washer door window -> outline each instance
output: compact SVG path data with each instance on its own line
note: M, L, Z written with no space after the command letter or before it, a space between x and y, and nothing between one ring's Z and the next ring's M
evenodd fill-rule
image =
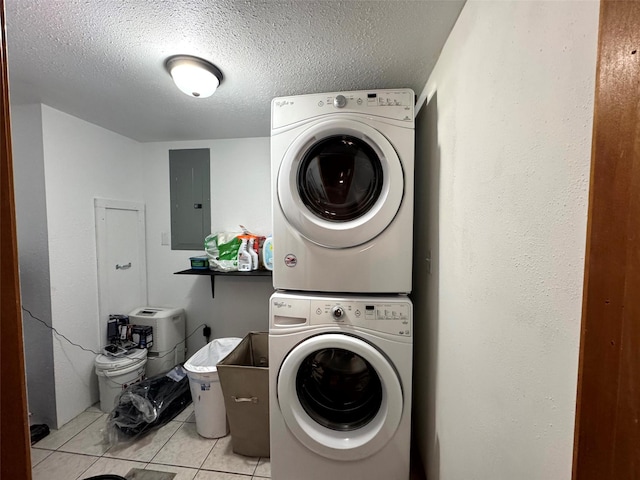
M363 357L351 351L338 348L324 348L308 355L300 365L296 379L297 396L306 413L319 424L331 429L341 431L352 431L362 427L369 423L379 411L382 401L382 386L377 372Z
M395 371L385 356L369 343L357 338L340 334L325 334L309 338L295 347L284 360L279 373L277 389L279 406L286 424L299 441L311 450L325 457L340 460L355 460L365 458L375 453L387 444L397 430L403 410L403 398L400 383Z
M401 204L404 192L404 178L401 163L392 145L380 132L365 124L352 120L331 120L318 123L306 130L294 140L285 154L280 166L277 189L280 206L289 223L304 237L319 245L332 248L345 248L359 245L371 240L384 231L393 220Z

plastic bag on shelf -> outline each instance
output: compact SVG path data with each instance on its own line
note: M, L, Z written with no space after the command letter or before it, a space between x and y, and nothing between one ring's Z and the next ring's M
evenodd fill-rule
M130 442L166 424L172 420L192 402L188 378L182 366L178 365L168 373L149 378L130 386L119 395L116 405L107 418L107 424L106 433L108 442L112 445Z
M242 241L238 237L243 232L219 232L205 237L204 245L205 251L209 260L209 269L223 272L238 271L237 260L238 252Z

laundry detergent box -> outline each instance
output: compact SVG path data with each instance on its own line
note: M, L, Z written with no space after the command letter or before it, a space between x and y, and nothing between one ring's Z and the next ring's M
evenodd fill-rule
M217 369L223 394L231 434L232 448L235 453L247 456L260 457L269 457L270 453L269 432L269 389L268 332L251 332L243 339L233 351L217 364Z

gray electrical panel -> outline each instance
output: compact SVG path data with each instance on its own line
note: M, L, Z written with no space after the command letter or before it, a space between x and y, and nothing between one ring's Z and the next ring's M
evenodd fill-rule
M204 238L210 234L211 213L210 198L210 149L183 149L179 150L169 150L171 218L171 250L204 250Z

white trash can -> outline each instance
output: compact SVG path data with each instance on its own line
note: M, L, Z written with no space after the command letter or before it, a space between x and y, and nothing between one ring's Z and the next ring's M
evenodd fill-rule
M217 363L227 356L240 342L241 338L222 338L214 340L206 345L193 355L184 365L189 379L190 389L194 406L197 433L206 438L217 438L226 436L228 432L224 399L217 372Z
M137 383L145 378L145 368L147 361L147 349L134 349L124 355L116 357L105 355L98 355L95 361L95 371L99 380L100 406L101 410L106 413L110 413L115 406L116 399L120 393L130 385Z

